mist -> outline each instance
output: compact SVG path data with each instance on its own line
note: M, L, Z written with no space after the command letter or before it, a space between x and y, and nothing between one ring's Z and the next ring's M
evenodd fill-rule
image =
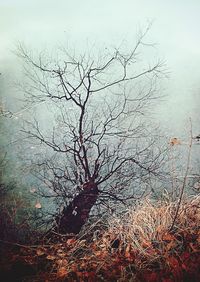
M158 106L156 119L173 135L181 135L189 117L192 118L194 130L198 135L198 119L197 108L199 104L200 51L199 50L200 40L198 33L200 22L198 14L200 6L198 1L189 2L185 1L169 1L165 3L158 1L118 1L116 5L115 1L87 1L83 3L79 1L60 1L58 6L55 1L35 1L31 3L24 1L0 1L0 24L1 44L0 48L1 80L2 90L5 102L11 106L17 103L18 95L12 86L13 78L21 79L20 74L20 65L14 53L18 42L23 42L32 50L36 49L40 51L46 49L54 50L60 46L70 46L79 51L86 51L94 45L101 49L109 47L119 47L124 41L129 47L133 43L139 29L144 27L148 21L153 21L153 25L148 35L148 41L156 44L154 48L159 58L165 60L169 77L163 88L166 98L162 104Z
M67 281L97 281L102 280L107 281L148 281L163 275L165 280L195 281L198 268L199 217L198 213L200 184L199 166L200 162L200 118L199 114L200 100L200 39L199 35L200 19L200 1L172 0L167 1L103 0L73 0L48 1L0 0L0 200L0 246L3 256L0 274L7 281L44 281L59 281L63 279Z

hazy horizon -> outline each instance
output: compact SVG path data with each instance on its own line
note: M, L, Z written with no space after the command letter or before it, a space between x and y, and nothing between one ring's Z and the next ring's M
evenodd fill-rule
M168 1L164 3L158 0L148 1L143 0L139 2L127 0L123 1L83 1L43 1L0 1L0 33L1 37L0 56L0 77L4 99L10 105L10 101L17 103L17 94L12 85L14 78L23 79L23 75L19 73L18 62L13 52L18 42L22 42L33 50L55 49L59 46L68 44L81 51L94 44L100 48L118 46L124 41L129 47L134 41L138 30L145 27L149 21L153 21L153 25L147 37L147 42L156 43L155 54L164 61L169 72L169 77L163 84L163 93L166 97L164 102L156 108L155 122L161 123L161 127L168 128L172 135L182 135L190 117L193 122L194 134L199 134L199 119L198 110L200 102L200 87L199 83L200 73L199 65L200 61L200 39L198 35L200 23L199 13L200 9L200 1ZM151 59L147 57L147 61Z

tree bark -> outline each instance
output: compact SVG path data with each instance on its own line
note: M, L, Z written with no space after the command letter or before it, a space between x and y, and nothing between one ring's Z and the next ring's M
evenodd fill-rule
M67 207L65 207L61 214L56 218L57 228L58 233L63 234L70 234L68 233L78 234L83 226L89 218L89 214L92 208L96 202L98 197L98 191L97 184L93 182L88 182L83 185L83 191L80 192Z

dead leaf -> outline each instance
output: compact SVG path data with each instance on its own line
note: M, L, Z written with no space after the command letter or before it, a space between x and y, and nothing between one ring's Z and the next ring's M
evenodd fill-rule
M67 265L67 260L65 259L60 259L56 260L56 262L60 267L66 265Z
M56 258L56 257L52 255L48 255L46 258L49 260L55 260Z
M36 192L36 188L32 187L30 190L30 193L35 193Z
M131 257L131 252L130 254L131 249L131 245L129 244L128 244L125 250L125 257L128 259L132 258Z
M38 202L35 204L35 208L39 209L42 208L41 204L42 203Z
M64 257L66 255L64 251L62 249L58 249L57 251L57 255L61 257Z
M74 244L76 241L76 239L72 238L67 240L67 245L71 245L70 246Z
M60 267L57 272L57 275L59 278L64 277L66 276L68 272L66 268L67 267Z
M39 256L41 256L45 254L45 249L41 248L39 248L36 250L36 254Z
M175 137L171 139L170 142L171 147L172 146L176 145L180 145L181 143L181 141L177 138Z
M148 248L152 247L152 243L150 241L144 240L142 243L142 247L144 248Z
M175 241L176 239L173 235L169 233L165 233L164 235L163 233L162 240L167 241Z

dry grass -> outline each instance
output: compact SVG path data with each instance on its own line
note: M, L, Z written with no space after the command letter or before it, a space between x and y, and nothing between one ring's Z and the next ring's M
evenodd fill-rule
M91 226L89 230L77 238L68 239L63 236L61 241L53 242L44 242L44 245L38 246L21 251L20 258L32 265L37 265L38 269L41 261L48 266L42 270L29 280L22 281L85 281L89 282L98 281L165 281L183 281L187 279L194 281L199 278L200 273L194 274L198 269L198 263L200 263L199 254L200 233L199 229L200 223L200 196L184 199L180 207L178 216L174 227L173 232L169 232L175 213L177 203L157 202L153 202L147 199L133 209L128 210L124 215L120 217L114 216L102 225L100 221Z
M117 237L126 244L131 244L132 247L142 253L145 253L146 249L146 242L155 242L163 239L163 235L169 232L175 213L177 202L170 203L164 202L153 202L147 199L143 203L139 205L133 210L128 210L122 218L116 217L111 218L108 223L108 230L103 234L103 238L107 236L112 238L113 237ZM200 226L200 196L195 196L197 197L192 197L182 202L177 219L174 230L174 234L185 230L191 231L196 228Z

